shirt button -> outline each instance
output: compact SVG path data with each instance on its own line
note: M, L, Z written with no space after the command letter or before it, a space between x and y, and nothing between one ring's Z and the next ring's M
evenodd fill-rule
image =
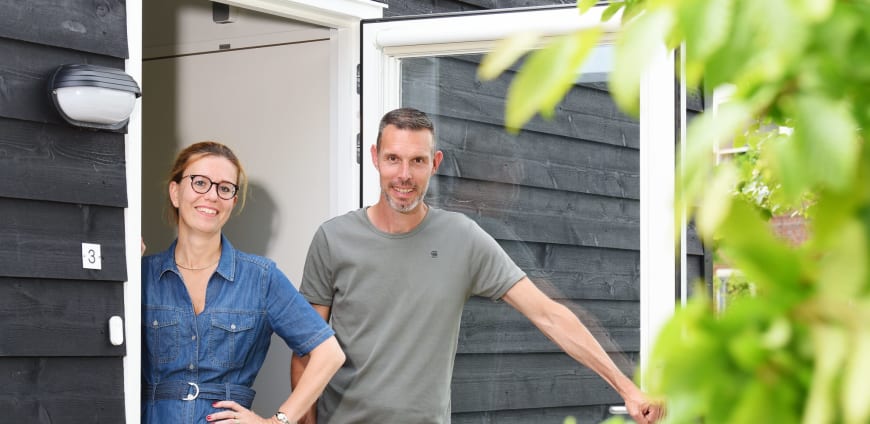
M230 328L233 330L237 329L236 328L236 325L235 324L231 324Z
M196 336L194 334L192 337L191 335L191 340L196 340Z
M157 327L159 324L157 320L154 320L152 324L155 327Z
M192 362L189 366L190 371L191 370L194 370L195 368L195 366Z

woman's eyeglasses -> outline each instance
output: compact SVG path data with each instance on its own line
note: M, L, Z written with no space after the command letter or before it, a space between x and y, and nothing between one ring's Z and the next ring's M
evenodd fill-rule
M230 200L234 198L238 191L238 185L228 182L214 182L204 175L192 175L183 176L182 179L186 178L190 178L192 188L196 193L205 194L211 190L212 186L217 186L217 194L221 199Z

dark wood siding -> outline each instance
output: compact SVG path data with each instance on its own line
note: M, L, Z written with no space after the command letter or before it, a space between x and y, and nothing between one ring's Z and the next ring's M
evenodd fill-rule
M59 422L82 423L124 423L123 365L121 360L107 361L101 358L67 357L10 357L0 360L0 373L4 381L0 388L0 407L4 412L4 422L15 423L50 423Z
M71 50L96 53L100 55L121 58L128 58L128 47L126 27L126 2L122 0L29 0L25 1L11 0L1 0L0 5L0 37L21 40L43 45L60 47Z
M49 100L47 80L59 65L78 63L94 64L123 69L127 55L126 4L121 0L0 1L0 178L4 182L0 187L0 335L0 408L3 422L42 422L117 423L125 421L123 367L126 345L114 346L109 343L108 321L111 316L124 316L125 249L124 212L126 205L125 134L73 128L62 120ZM81 243L101 244L101 270L83 269Z
M698 286L704 287L708 294L712 296L712 267L713 257L712 250L705 246L699 236L694 222L688 222L686 230L687 245L685 251L687 291L691 297ZM685 105L687 124L700 115L704 110L704 102L703 89L687 89Z

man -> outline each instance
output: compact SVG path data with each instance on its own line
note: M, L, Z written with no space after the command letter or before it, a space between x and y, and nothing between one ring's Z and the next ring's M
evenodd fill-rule
M441 151L436 151L433 124L423 112L408 108L388 112L381 121L376 145L371 148L371 158L380 175L381 197L375 205L329 220L317 230L308 253L300 291L332 326L348 359L329 384L316 407L317 423L450 423L449 391L463 305L471 295L502 299L529 318L544 333L573 358L597 372L622 396L631 415L639 423L654 423L662 414L661 407L648 401L642 392L618 369L584 325L570 310L550 299L536 287L488 234L466 216L429 207L423 200L430 180L444 157ZM304 368L307 359L294 356L290 376L294 381Z

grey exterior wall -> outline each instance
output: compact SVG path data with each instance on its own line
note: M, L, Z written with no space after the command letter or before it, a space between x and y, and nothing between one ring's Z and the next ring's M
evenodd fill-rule
M124 209L127 205L123 133L77 129L63 122L51 103L46 84L51 73L60 65L74 63L102 65L122 69L127 55L126 4L118 0L19 1L0 0L0 182L0 288L0 421L28 423L41 422L114 423L125 421L124 408L123 359L127 346L111 346L108 336L108 319L114 315L124 316L123 283L127 278L124 247ZM90 270L82 268L82 242L101 244L102 270Z

